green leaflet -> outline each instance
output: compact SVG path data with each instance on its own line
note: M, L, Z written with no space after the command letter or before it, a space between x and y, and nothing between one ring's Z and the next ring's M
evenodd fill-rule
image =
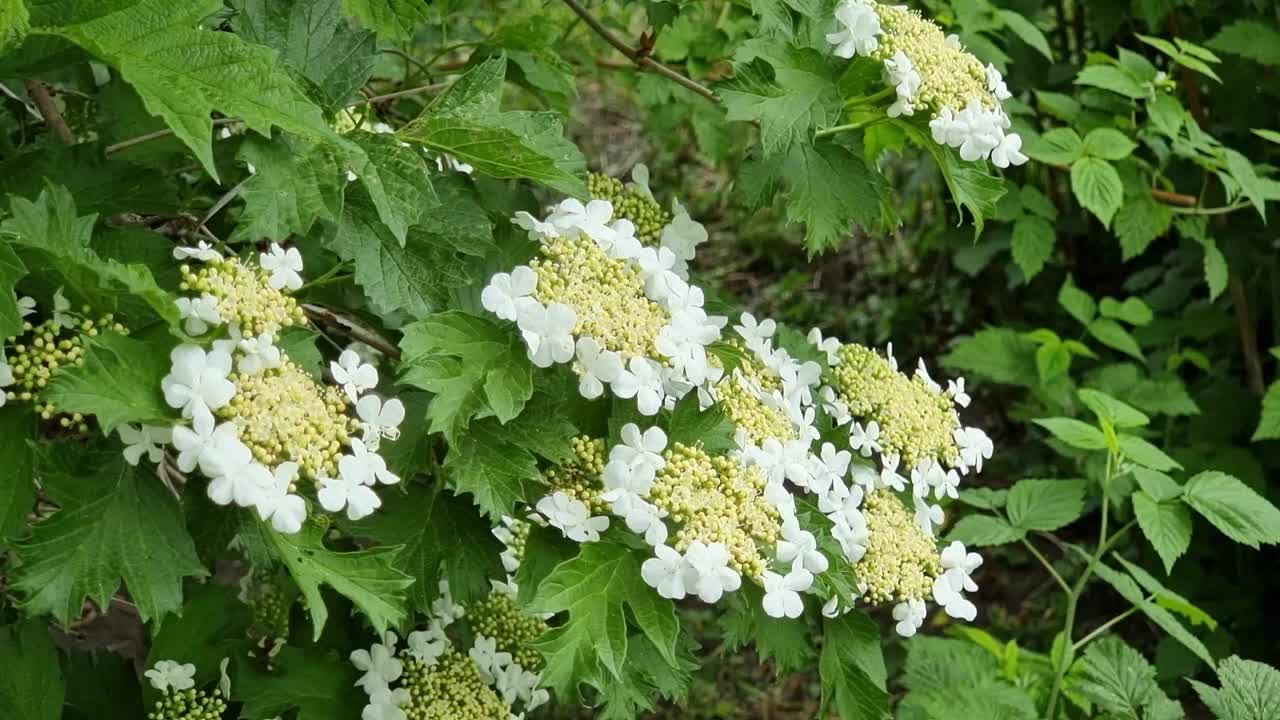
M1084 480L1049 480L1027 479L1018 482L1009 492L1006 508L1010 522L1015 526L1026 530L1053 531L1074 521L1083 513L1086 485Z
M342 211L345 180L341 164L330 147L287 135L280 135L273 139L250 135L242 144L237 158L254 166L256 173L246 180L239 193L246 204L229 242L268 240L283 242L291 235L305 235L317 219L335 220Z
M569 613L565 623L547 633L538 645L547 661L543 674L545 683L564 696L572 696L580 679L593 676L598 667L615 677L621 677L628 646L628 612L638 628L654 645L662 659L670 665L676 665L675 650L679 626L672 603L662 598L640 578L640 557L627 547L607 542L584 544L578 556L561 564L543 581L526 611L536 613Z
M1219 720L1265 720L1280 715L1280 671L1263 663L1231 656L1219 665L1218 672L1221 688L1214 688L1194 680L1190 680L1197 693Z
M1261 544L1280 544L1280 510L1238 479L1223 472L1208 471L1199 473L1190 479L1183 489L1183 500L1231 539L1256 549Z
M407 617L406 592L415 580L395 567L395 561L403 548L396 546L381 546L353 552L336 552L324 547L322 529L313 522L307 524L297 535L285 535L263 525L260 529L299 587L311 616L314 641L319 639L328 618L328 611L320 590L322 585L327 585L352 601L368 619L378 633L399 625Z
M159 342L138 340L110 332L87 340L84 367L66 367L48 387L47 397L61 412L94 415L106 433L110 433L122 424L131 423L171 425L176 412L163 401L160 382L170 371L169 355L174 342L162 336Z
M182 606L182 577L206 575L206 569L200 564L177 502L149 471L129 466L118 454L98 469L91 487L80 497L69 499L57 513L34 526L31 536L15 548L22 564L12 570L12 586L22 597L21 606L30 614L49 614L65 624L79 617L86 598L105 608L123 581L143 621L159 621Z

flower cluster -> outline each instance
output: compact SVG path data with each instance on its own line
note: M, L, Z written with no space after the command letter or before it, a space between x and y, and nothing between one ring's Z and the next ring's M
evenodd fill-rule
M377 451L383 438L395 439L405 411L399 400L386 401L370 391L378 385L378 369L348 349L329 368L337 387L325 385L293 361L277 345L282 329L306 322L300 308L283 290L301 288L302 259L297 250L274 245L251 266L236 258L224 259L212 247L178 248L174 255L206 263L198 272L184 266L182 289L201 294L197 298L183 297L176 302L186 318L188 333L209 341L209 346L187 342L171 351L171 371L160 383L166 402L190 422L171 427L121 427L127 458L136 463L144 453L155 463L163 458L162 446L171 440L180 472L199 470L210 479L206 493L216 503L252 507L279 532L298 533L308 514L308 503L301 493L303 481L314 488L319 505L329 512L345 511L352 520L364 518L382 504L373 488L400 482Z
M587 178L588 190L591 197L610 202L616 217L628 219L636 228L636 236L645 246L660 246L663 230L672 220L672 214L663 208L653 197L647 182L647 167L638 164L633 171L634 182L625 186L622 181L600 173L589 173Z
M910 116L920 109L928 113L934 141L958 149L962 159L969 161L990 158L993 164L1002 168L1025 163L1020 135L1009 132L1010 120L1000 104L1011 96L999 71L990 64L985 66L962 46L955 35L946 35L940 27L913 9L866 0L841 0L835 12L835 31L826 35L835 55L846 58L865 55L882 63L884 80L897 98L888 109L889 117Z
M521 716L549 701L549 693L540 687L542 677L537 671L544 662L531 643L546 630L543 621L523 614L514 600L514 586L496 582L491 596L467 609L452 603L447 581L443 581L426 629L410 632L402 649L395 633L388 632L368 650L357 650L350 655L351 663L364 674L358 683L370 698L361 720L503 720ZM449 626L465 618L473 642L465 652L449 635Z
M154 703L154 708L147 716L148 720L222 720L230 695L230 680L226 673L228 660L224 659L220 665L221 679L217 687L210 690L197 688L195 680L196 666L189 663L183 664L170 660L160 660L143 674L162 697Z
M640 411L649 416L674 403L693 389L720 378L723 371L708 358L707 346L719 339L725 319L706 315L702 290L687 283L687 260L692 257L696 224L680 213L664 230L661 246L644 246L636 235L636 227L629 219L616 219L612 203L597 199L584 204L572 199L563 201L541 220L520 212L514 220L540 243L539 257L510 271L496 274L482 294L482 306L502 319L516 321L531 361L540 368L570 362L581 379L579 390L588 399L601 396L607 387L616 397L635 400ZM678 237L669 247L666 237Z
M77 313L59 289L54 296L54 308L50 317L37 325L25 319L35 313L37 308L34 298L24 297L18 301L23 322L21 335L7 338L0 353L0 408L10 401L29 403L43 420L57 420L61 427L83 433L89 429L86 419L80 413L60 414L58 408L45 397L45 390L64 368L84 366L84 337L97 337L102 331L128 335L128 330L109 314L90 320L91 309L86 305Z

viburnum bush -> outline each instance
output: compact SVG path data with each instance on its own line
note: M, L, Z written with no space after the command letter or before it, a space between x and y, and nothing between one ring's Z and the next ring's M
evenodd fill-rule
M890 158L915 152L927 159L972 232L1006 220L1007 172L1033 160L1067 167L1082 205L1108 223L1108 181L1137 145L1118 132L1034 128L1000 69L919 10L870 1L420 3L409 0L0 0L1 189L0 390L0 715L34 720L61 717L425 720L555 717L586 707L595 717L628 718L684 700L701 656L697 625L718 617L730 650L750 643L782 673L817 673L820 715L872 719L890 714L893 686L881 647L938 625L1001 645L974 628L984 547L1058 529L1083 513L1084 480L1022 480L1007 493L969 488L998 453L962 376L942 376L935 356L902 358L886 345L755 316L708 277L707 249L736 228L703 224L694 200L656 182L643 161L612 177L565 133L579 87L624 70L645 102L669 106L700 145L717 147L749 204L776 206L812 256L842 244L852 230L898 227L901 203ZM1245 545L1277 542L1280 511L1226 474L1199 473L1183 487L1164 474L1180 466L1142 436L1149 416L1098 388L1077 390L1093 424L1062 415L1038 420L1068 452L1105 455L1101 532L1073 589L1049 566L1069 598L1064 633L1025 684L1006 652L1003 674L924 687L920 663L948 661L910 651L904 717L941 718L979 707L1013 718L1106 712L1119 717L1178 717L1150 678L1107 677L1133 651L1110 637L1075 659L1072 620L1083 586L1096 574L1198 656L1203 648L1169 613L1209 617L1126 558L1109 567L1108 494L1123 477L1143 531L1171 566L1188 505ZM1128 352L1125 327L1151 321L1141 300L1094 299L1068 284L1061 302L1103 345ZM1274 183L1210 140L1171 138L1207 172L1233 178L1231 207L1262 206ZM1275 701L1275 670L1237 658L1221 663L1223 689L1200 691L1227 706ZM1045 384L1093 350L1044 329L1028 336ZM947 364L990 376L977 338L954 349ZM1046 37L1022 14L1000 11L1012 35L1038 49ZM1152 44L1183 62L1207 62L1200 46ZM715 51L689 28L714 13ZM1133 102L1156 103L1164 80L1152 77ZM989 512L951 522L957 500ZM1271 696L1251 695L1244 674L1270 684ZM1027 189L1013 193L1032 216L1043 216Z

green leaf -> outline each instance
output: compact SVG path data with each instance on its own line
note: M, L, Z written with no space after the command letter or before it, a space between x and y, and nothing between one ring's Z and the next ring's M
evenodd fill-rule
M728 611L721 615L719 622L727 649L734 651L752 644L762 661L774 663L780 673L790 674L811 667L816 655L811 633L805 623L783 618L773 618L764 613L761 605L763 594L757 586L748 585L732 595Z
M994 510L1003 508L1007 502L1008 491L1003 489L994 489L986 487L964 488L959 492L959 501L967 505L981 509Z
M559 565L540 585L535 596L526 609L532 613L568 613L565 622L547 633L537 645L545 657L544 682L561 696L572 697L580 678L592 675L599 666L615 677L621 677L623 662L627 655L627 609L638 628L655 646L664 660L675 666L675 648L679 627L673 603L662 598L640 578L640 561L635 553L623 546L601 542L584 544L578 556Z
M23 325L16 292L17 282L27 275L27 269L15 252L7 245L0 245L0 339L19 335Z
M1120 450L1125 458L1144 467L1163 472L1175 469L1180 469L1182 466L1162 451L1144 439L1131 435L1119 434L1118 439Z
M1057 298L1058 302L1071 316L1082 324L1088 326L1096 316L1097 310L1097 304L1090 295L1076 287L1072 278L1069 276L1060 289Z
M1057 439L1075 448L1087 450L1098 450L1107 448L1108 444L1106 437L1101 430L1094 426L1071 418L1043 418L1032 421L1048 430Z
M1177 559L1183 555L1189 546L1192 533L1191 517L1187 507L1180 500L1168 501L1158 501L1143 490L1133 494L1132 499L1135 516L1144 535L1159 555L1163 563L1167 574L1172 572L1172 568Z
M1078 74L1075 80L1075 84L1097 87L1134 99L1141 99L1147 96L1147 90L1135 75L1125 67L1107 64L1096 64L1083 68Z
M240 191L245 207L230 238L231 242L270 240L282 242L291 235L305 235L317 219L336 220L342 211L345 182L342 168L330 146L310 143L284 134L271 139L249 134L241 144L237 158L254 166L256 173L246 180Z
M0 55L19 45L30 28L29 21L29 13L24 0L0 0Z
M708 453L715 454L732 450L737 447L734 437L735 428L732 422L718 404L702 410L696 393L691 393L677 403L672 413L668 434L670 442L678 442L688 446L701 445Z
M823 620L824 640L819 666L825 705L832 704L841 720L884 717L888 711L888 694L885 689L887 674L881 648L878 626L864 611L854 610L837 618Z
M1091 335L1104 344L1140 360L1144 359L1143 354L1137 342L1130 333L1117 322L1108 318L1099 318L1089 323L1087 330Z
M879 200L874 178L866 163L842 146L826 140L815 145L799 144L793 147L783 164L785 182L790 190L787 194L786 215L788 222L805 224L805 244L810 257L840 246L848 238L851 225L871 226L879 220Z
M1113 229L1120 242L1123 260L1127 261L1143 254L1153 241L1168 232L1174 215L1168 206L1158 203L1146 192L1126 199L1115 215Z
M1280 132L1275 131L1262 128L1255 128L1250 131L1256 135L1271 143L1280 144Z
M122 424L141 423L172 424L174 412L165 402L160 389L160 382L170 371L169 353L173 343L162 337L160 342L147 342L111 333L87 340L84 366L63 369L46 390L46 398L62 412L96 416L104 431L110 433Z
M1214 688L1194 680L1189 679L1201 699L1219 720L1267 720L1280 716L1280 671L1263 663L1239 658L1234 655L1222 661L1218 668L1218 676L1222 687Z
M1089 645L1076 665L1076 690L1108 712L1135 718L1142 716L1141 711L1162 692L1157 684L1155 668L1137 651L1115 636L1107 636Z
M791 154L797 145L807 144L812 131L828 127L840 119L842 100L831 65L819 51L807 48L795 48L782 42L762 40L748 43L738 54L739 60L749 54L754 60L736 62L734 80L717 88L726 110L726 120L733 122L755 122L759 124L761 145L765 156Z
M1134 477L1142 491L1158 502L1162 502L1180 498L1183 493L1183 488L1169 476L1161 472L1143 467L1136 466L1131 469L1131 473Z
M393 567L414 579L409 595L411 608L421 613L429 615L431 603L437 595L437 580L448 578L452 597L461 605L485 598L490 590L490 579L501 579L505 575L499 557L503 547L492 534L490 526L467 500L446 492L437 493L422 483L408 483L405 494L388 500L380 510L364 520L352 524L352 534L376 539L380 545L394 545L402 548L393 560Z
M368 703L368 697L358 685L360 674L350 662L318 647L307 649L285 646L272 658L273 672L264 672L255 663L237 658L231 698L243 702L239 716L245 720L268 720L285 715L296 707L298 720L346 720L357 717Z
M980 331L956 344L953 350L942 359L943 365L949 369L974 374L998 383L1037 385L1038 379L1035 362L1035 344L1017 331L1007 328L988 328Z
M57 720L62 717L62 708L65 692L65 686L56 648L51 640L49 625L36 617L20 624L0 627L0 665L6 669L0 676L0 716L25 720Z
M1120 160L1130 155L1138 145L1118 129L1102 127L1091 130L1085 137L1083 141L1083 151L1084 155L1110 160Z
M7 439L0 446L0 476L0 549L5 548L9 540L20 535L27 525L27 516L35 506L36 486L34 472L34 454L30 443L36 439L37 426L34 416L24 408L12 406L0 408L0 437Z
M1074 163L1071 168L1071 189L1081 205L1097 216L1104 226L1110 226L1111 219L1123 203L1123 185L1115 167L1105 160L1093 157L1084 157Z
M1149 417L1131 406L1101 391L1086 388L1078 391L1079 399L1100 418L1105 418L1118 428L1142 427L1149 424Z
M1010 522L1016 527L1026 530L1052 531L1071 523L1081 516L1084 510L1085 480L1024 479L1017 482L1009 493L1006 508Z
M959 520L946 536L948 541L959 540L965 544L980 547L1002 545L1018 541L1025 537L1026 531L1022 528L1012 526L1001 518L984 515L967 515Z
M1144 326L1150 324L1154 318L1153 312L1144 301L1136 297L1130 297L1121 302L1109 297L1102 299L1099 305L1099 310L1103 316L1119 320L1135 326Z
M1262 401L1261 415L1256 429L1251 439L1255 442L1262 440L1275 439L1280 438L1280 381L1270 384Z
M374 30L388 40L407 41L412 39L417 26L430 22L431 16L428 6L415 0L343 0L343 5L347 13L357 18L361 24Z
M21 605L30 615L49 614L65 625L80 617L86 598L106 609L123 581L143 621L159 620L182 607L182 578L207 574L198 559L177 502L152 473L128 466L122 456L116 455L101 465L81 495L67 499L61 510L34 526L31 536L15 548L21 563L12 569L12 586L22 597Z
M1207 43L1208 47L1224 52L1242 56L1265 65L1280 65L1280 31L1272 26L1259 21L1242 19L1233 22L1222 29Z
M1084 145L1079 135L1072 128L1055 128L1043 134L1029 143L1025 151L1028 156L1040 162L1048 164L1067 166L1072 165L1084 155Z
M516 503L526 497L526 483L536 482L541 478L535 458L529 452L512 445L501 426L491 420L486 420L474 424L451 445L445 464L451 484L459 492L472 494L477 506L496 523L505 515L512 514Z
M356 131L347 136L366 153L368 161L359 177L372 198L385 197L386 204L378 207L381 220L401 245L406 245L406 233L411 226L416 224L438 204L426 162L418 151L401 143L394 135Z
M314 96L327 111L341 110L371 75L377 56L376 39L373 32L352 30L341 15L342 0L237 0L233 4L239 12L233 18L233 25L237 33L247 41L268 46L278 51L282 60L306 80Z
M1153 124L1161 133L1170 138L1177 138L1186 114L1185 110L1177 98L1170 94L1160 93L1147 103L1147 112Z
M327 585L353 602L366 617L379 635L387 629L399 626L407 617L406 592L415 579L397 569L396 562L402 548L398 546L381 546L353 552L334 552L323 546L324 531L314 522L308 522L299 533L292 535L279 533L264 525L260 529L297 584L312 619L314 641L319 639L329 615L321 590L321 585Z
M1183 500L1222 532L1235 541L1257 549L1260 544L1280 544L1280 510L1235 477L1216 471L1206 471L1193 476L1184 487Z
M1064 376L1069 372L1072 358L1071 354L1065 343L1057 340L1042 344L1037 350L1035 357L1040 380L1042 384L1047 384L1059 377Z
M1116 570L1099 561L1095 566L1095 573L1172 638L1181 644L1211 667L1215 667L1215 662L1207 647L1166 609L1147 599L1143 591L1131 577ZM1078 554L1083 558L1087 557L1083 551L1077 548Z
M1015 222L1012 232L1012 257L1028 281L1042 270L1046 261L1051 257L1056 239L1054 227L1048 220L1032 215L1023 215Z
M1262 181L1256 173L1254 166L1244 155L1233 149L1227 148L1223 150L1227 163L1227 167L1232 177L1240 187L1241 194L1246 197L1258 212L1262 220L1266 221L1265 205L1269 194Z
M450 155L473 166L478 172L500 178L528 178L570 195L581 197L586 195L586 187L580 176L586 164L581 154L565 137L557 114L548 112L501 112L499 102L506 66L506 58L496 55L473 68L424 110L422 114L399 131L398 137Z
M148 111L163 118L213 178L219 178L211 150L212 110L240 118L248 128L267 135L273 126L307 137L337 138L322 118L319 108L312 104L283 69L272 50L245 42L232 33L198 29L197 23L221 7L217 0L144 0L89 19L53 28L34 29L69 39L118 69L126 81L136 90Z
M995 12L1008 29L1012 31L1017 37L1037 51L1047 60L1053 62L1053 57L1049 44L1043 32L1024 16L1015 11L1004 9L999 9Z
M196 668L194 679L197 686L215 682L220 678L219 665L223 658L248 653L251 642L248 631L254 619L253 607L239 599L239 588L212 582L189 584L186 589L182 614L168 619L160 629L152 635L146 658L146 667L152 667L157 662L163 660L194 664ZM159 700L159 696L148 683L147 692Z
M1186 617L1194 625L1206 625L1210 631L1216 629L1218 623L1203 610L1182 596L1166 587L1143 568L1123 558L1118 553L1113 553L1113 558L1126 569L1148 594L1152 595L1158 605Z
M1226 257L1218 247L1216 241L1208 237L1203 243L1204 257L1203 264L1205 277L1209 288L1210 300L1215 300L1226 288L1229 278L1230 271Z

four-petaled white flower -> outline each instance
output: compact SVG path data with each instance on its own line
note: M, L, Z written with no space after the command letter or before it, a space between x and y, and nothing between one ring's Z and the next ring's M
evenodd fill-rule
M224 407L236 393L236 386L227 378L231 371L232 359L228 353L217 351L207 352L197 345L180 345L171 352L172 369L169 375L162 379L161 385L166 401L171 407L181 410L184 417L191 418L199 410L210 411Z
M879 442L881 431L878 422L872 420L864 427L861 423L855 422L851 425L849 442L851 449L858 452L865 457L870 457L873 453L882 450Z
M779 618L798 618L803 612L803 600L799 594L813 585L813 575L803 568L795 568L785 576L767 570L763 576L765 594L763 600L763 608L770 617Z
M915 375L921 379L929 390L936 393L942 391L942 387L938 383L933 380L929 374L923 358L919 358Z
M391 683L399 679L403 672L403 664L396 656L396 645L398 638L394 632L387 631L382 642L373 644L369 650L359 649L352 652L349 657L354 666L365 673L357 683L369 694L380 688L385 688Z
M264 332L255 338L245 338L240 341L239 348L242 354L237 365L239 372L246 375L256 375L266 370L278 368L282 365L282 354L279 348L275 345L273 336L268 332Z
M528 266L516 266L510 273L496 273L481 293L482 306L504 320L515 321L524 309L538 303L530 295L536 289L538 281L537 274Z
M982 564L982 557L976 553L968 553L962 542L954 541L941 553L941 562L944 572L936 578L933 587L933 598L951 617L972 621L976 618L976 606L964 596L964 591L975 592L978 588L971 578L971 573Z
M792 564L793 569L802 569L814 574L819 574L828 570L829 560L818 550L817 541L813 534L800 528L798 521L795 517L788 517L782 525L782 539L777 544L777 557L779 561Z
M666 461L662 454L668 443L667 434L658 426L651 427L642 432L636 423L628 423L622 428L621 435L622 443L611 448L609 455L610 463L619 462L632 469L639 475L638 484L642 485L651 484L656 474L666 466ZM648 495L648 487L631 487L632 490L644 496Z
M607 249L614 241L616 234L609 224L613 215L613 209L611 203L605 200L593 199L585 205L576 199L570 198L559 202L545 220L560 234L569 234L576 230L586 234Z
M1027 163L1028 157L1021 152L1022 140L1017 133L1004 134L998 145L990 151L990 158L993 165L1002 169L1012 166L1017 166Z
M629 359L628 372L624 372L611 386L615 395L624 399L635 398L640 413L647 416L655 416L663 406L665 393L661 366L647 358L636 356Z
M416 631L409 634L407 638L407 642L410 652L417 661L428 666L433 666L449 647L449 641L442 627L436 622L432 622L426 631Z
M677 200L673 198L672 207L672 220L662 230L660 241L661 246L672 251L679 261L674 271L683 278L687 276L687 264L695 255L696 247L708 239L708 233L703 225L693 220L687 211Z
M599 533L609 529L609 518L604 516L592 516L586 505L562 492L558 491L552 495L542 498L536 505L536 510L547 519L548 523L562 531L565 536L577 542L595 542L599 540Z
M965 390L965 381L963 377L948 381L947 391L946 392L953 400L958 405L962 407L968 407L971 401L970 397Z
M1009 91L1000 71L992 64L988 64L985 69L985 73L989 91L1000 101L1008 99L1013 96Z
M594 337L585 336L578 339L576 345L577 361L582 367L579 385L579 392L584 398L595 399L603 394L605 385L616 381L624 371L623 361L618 353L603 348Z
M878 37L882 31L880 20L872 5L864 0L843 0L834 12L838 31L826 34L826 41L834 47L832 51L835 56L850 59L857 55L867 56L879 48Z
M302 497L291 492L300 467L294 462L283 462L275 468L271 483L260 492L255 501L256 508L263 521L269 520L276 531L287 534L293 534L299 532L306 518L306 504Z
M380 498L363 480L365 474L363 470L355 472L339 472L339 478L321 478L319 482L318 499L322 507L328 512L338 512L346 508L347 516L352 520L359 520L372 514L381 504ZM348 460L350 456L342 459Z
M866 524L865 517L858 511L846 512L831 515L833 522L832 537L840 544L842 551L850 562L856 563L865 555L867 545L869 541L869 530Z
M926 607L924 601L919 599L911 599L899 603L892 609L892 617L896 621L895 630L901 637L912 637L923 624L926 616Z
M136 427L128 424L117 427L118 434L126 446L123 452L126 461L132 466L137 466L145 453L151 463L159 463L163 457L164 453L163 447L172 441L173 430L169 427L146 425Z
M900 492L904 490L906 485L906 479L901 475L897 471L900 461L899 456L895 455L882 455L882 469L879 476L878 483L878 487L887 487L891 488L895 491Z
M749 348L764 347L770 340L776 331L777 327L776 322L770 318L758 322L752 313L745 312L741 315L740 324L734 326L734 328L744 340Z
M687 593L685 582L687 567L683 556L676 550L666 545L659 545L654 548L656 557L648 559L642 564L641 571L642 577L647 584L656 589L661 597L676 600L683 599Z
M497 675L514 661L510 653L497 650L497 639L477 634L473 646L468 653L469 657L473 660L486 682L492 683Z
M152 668L143 673L148 678L153 688L161 692L189 690L194 687L194 676L196 669L192 663L182 664L169 660L159 660Z
M36 309L36 303L35 299L29 296L24 296L19 298L17 303L20 317L25 318L35 313Z
M838 450L830 443L823 443L819 457L814 459L810 484L810 490L819 495L820 499L826 495L829 489L835 486L843 487L843 479L847 474L852 457L850 451Z
M649 297L658 301L665 300L686 285L684 281L675 270L678 261L676 255L670 249L662 247L646 247L641 249L636 260L640 267L646 293Z
M687 576L684 583L705 603L716 603L725 592L735 592L741 585L741 576L729 566L730 554L725 545L718 542L706 544L700 541L693 541L686 550L685 559Z
M833 366L838 364L839 360L838 353L841 345L838 339L834 337L824 338L820 329L815 327L811 329L807 336L808 341L818 349L825 353L829 364Z
M217 475L212 477L206 488L206 492L209 498L219 505L227 505L233 502L240 507L247 507L257 504L265 493L272 492L274 485L274 478L270 470L252 459L252 455L248 448L237 440L235 444L222 453L217 462Z
M353 438L350 447L351 453L343 456L339 461L339 472L343 477L369 486L373 486L379 483L389 485L399 483L400 477L389 470L384 459L362 440L358 438Z
M914 517L917 524L929 537L933 537L935 526L941 525L945 518L943 510L939 505L931 504L924 498L916 496L913 501L915 510Z
M902 50L898 50L893 57L883 60L883 72L886 83L895 87L897 98L886 112L889 117L909 116L914 113L917 98L923 79L911 60Z
M397 440L400 435L399 426L404 420L406 413L405 405L398 399L392 399L385 402L377 395L365 395L356 404L356 411L363 429L363 441L372 449L376 449L381 439Z
M199 241L195 247L178 246L173 249L173 257L178 260L195 259L202 262L209 262L215 260L220 259L220 254L206 241Z
M176 304L180 318L184 320L184 329L188 335L196 336L201 335L208 331L210 327L219 325L223 321L218 309L218 298L206 293L198 298L181 297L177 299Z
M349 348L341 353L338 360L330 362L330 371L335 383L340 384L348 397L353 403L358 401L360 394L377 386L379 377L376 367L372 364L364 362L358 353Z
M55 325L65 329L73 329L77 324L77 317L72 311L70 302L63 294L63 288L60 287L55 291L53 299L54 303L53 321Z
M616 488L607 491L601 495L601 499L610 503L611 512L623 519L629 530L643 536L647 544L655 546L665 543L668 537L668 529L662 521L663 513L658 507L646 501L643 497L625 488Z
M993 453L993 444L989 437L979 428L970 427L958 429L953 433L953 437L960 449L961 470L967 472L970 467L980 474L984 458L989 460Z
M276 243L272 243L268 252L260 254L259 263L260 267L270 273L269 282L270 287L278 290L284 288L294 291L299 290L303 285L301 275L303 268L303 259L297 248L290 248L286 250Z
M181 472L191 472L199 465L204 473L212 477L219 474L218 464L226 453L234 449L237 445L243 447L238 438L238 430L234 423L228 421L217 427L215 417L208 411L196 412L191 428L176 425L172 431L172 443L178 452L177 465Z
M394 689L387 687L378 687L369 692L370 703L362 709L361 720L407 720L408 716L404 708L412 702L412 696L409 690L403 687Z
M562 303L553 303L548 306L534 305L523 308L517 320L518 326L526 343L528 357L537 367L546 368L557 363L566 363L573 359L575 354L575 341L572 333L577 323L577 316L573 308Z

